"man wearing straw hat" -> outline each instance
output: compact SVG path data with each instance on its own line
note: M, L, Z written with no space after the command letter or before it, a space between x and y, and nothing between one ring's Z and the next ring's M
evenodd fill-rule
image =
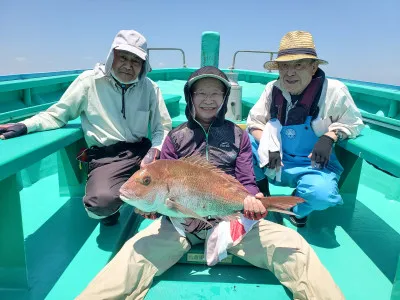
M298 205L292 209L298 217L290 216L291 223L298 227L305 226L308 214L315 210L321 210L344 203L338 191L338 181L343 169L332 150L334 143L347 138L356 138L364 126L359 112L346 86L340 81L325 78L325 73L318 67L328 62L318 58L312 36L309 32L301 31L293 31L285 34L281 41L277 58L264 64L264 68L279 71L279 78L267 84L261 96L248 115L247 124L252 144L254 167L257 181L260 186L268 187L268 180L274 184L293 187L295 195L303 198L307 201Z

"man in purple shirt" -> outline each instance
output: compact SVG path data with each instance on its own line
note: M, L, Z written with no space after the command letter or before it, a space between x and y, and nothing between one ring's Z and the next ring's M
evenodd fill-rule
M217 68L207 66L195 71L190 77L185 86L186 114L188 121L170 132L163 145L160 159L176 159L193 155L200 155L222 170L238 179L255 197L251 196L244 198L244 217L250 222L255 223L238 244L228 248L227 252L242 258L255 266L270 270L282 284L292 291L294 299L344 299L343 295L308 243L295 231L280 225L263 219L267 212L257 197L262 196L256 185L252 162L252 152L248 134L232 122L225 120L225 116L230 89L230 84L225 74ZM117 254L89 285L77 299L143 299L151 285L154 277L160 275L175 264L193 245L204 242L209 235L210 225L200 220L188 218L183 223L184 234L180 233L172 218L161 217L127 241ZM218 220L208 218L209 223L216 225ZM154 218L155 214L142 214L146 217ZM231 235L235 225L230 222Z

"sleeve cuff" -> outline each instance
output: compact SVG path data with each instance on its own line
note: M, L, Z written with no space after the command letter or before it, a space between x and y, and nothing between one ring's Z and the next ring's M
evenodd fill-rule
M31 118L18 122L24 124L27 128L27 133L30 133L36 131L36 124L32 118Z

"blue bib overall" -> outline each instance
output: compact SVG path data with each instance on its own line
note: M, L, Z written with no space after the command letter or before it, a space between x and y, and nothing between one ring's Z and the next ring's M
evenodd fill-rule
M318 139L311 126L311 116L308 116L304 124L283 126L281 133L283 156L282 161L284 165L282 168L281 182L269 179L270 182L276 185L287 186L297 189L295 195L304 198L305 202L300 204L293 208L293 212L301 218L308 215L314 210L323 210L331 206L344 203L339 193L337 183L343 169L336 157L333 149L328 165L323 169L311 168L311 161L308 157ZM264 171L259 166L258 143L251 134L250 139L252 145L253 157L253 163L257 182L265 177Z

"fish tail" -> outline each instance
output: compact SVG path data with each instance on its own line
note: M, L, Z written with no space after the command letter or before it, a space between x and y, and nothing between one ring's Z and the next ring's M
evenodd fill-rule
M259 199L267 210L270 211L275 211L291 215L295 215L291 212L287 210L300 203L304 202L304 199L300 197L294 196L273 196L269 197L264 197Z

